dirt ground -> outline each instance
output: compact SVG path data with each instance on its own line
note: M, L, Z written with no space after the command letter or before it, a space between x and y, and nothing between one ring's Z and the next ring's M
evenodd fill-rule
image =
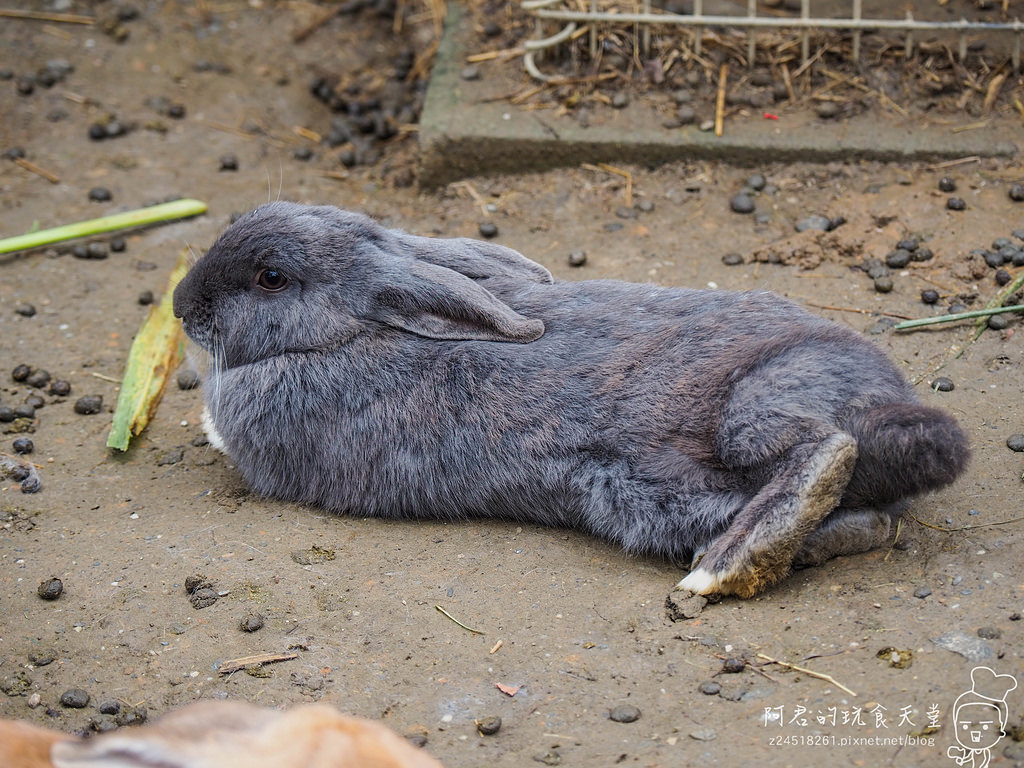
M126 235L126 249L101 259L81 259L63 248L0 257L0 405L13 407L40 393L44 403L30 423L42 489L26 495L12 478L0 482L0 714L72 732L110 726L97 707L108 700L155 715L202 697L230 697L278 708L318 699L419 738L446 765L818 765L943 766L954 740L953 707L978 663L1020 679L1024 674L1021 492L1024 463L1005 443L1023 428L1024 361L1019 317L973 341L972 322L897 334L891 321L984 305L999 291L994 270L969 253L1024 227L1024 207L1007 193L1024 175L1019 162L969 161L943 168L878 164L739 168L704 163L629 169L630 177L581 168L525 177L481 178L423 194L414 187L415 132L328 148L309 133L328 135L333 115L309 88L317 77L350 79L365 92L386 93L397 44L421 51L432 33L430 19L412 19L397 37L389 17L368 9L336 18L296 45L291 35L316 17L314 5L148 3L107 27L2 19L0 38L0 151L21 147L27 160L59 178L55 184L8 159L0 161L0 235L7 236L177 197L197 197L210 205L203 217ZM170 386L152 425L125 456L112 455L104 445L130 341L148 311L138 295L161 292L181 249L204 250L235 213L276 198L343 205L420 234L476 237L482 220L498 226L497 241L520 250L564 279L611 277L673 285L772 289L871 336L917 381L921 398L954 412L974 443L971 469L953 487L914 502L893 547L798 572L758 599L710 604L696 618L671 621L664 600L682 572L664 562L632 558L578 533L496 522L407 524L341 517L248 495L230 462L201 442L201 392ZM892 292L879 293L861 266L912 236L935 256L892 271ZM992 750L992 765L1024 765L1024 686L1007 695L1010 733ZM46 370L72 384L67 397L36 390L10 377L18 363ZM728 203L756 170L768 180L752 215L733 214ZM74 66L56 84L22 95L17 84L58 58ZM219 663L257 653L291 651L297 658L223 675ZM183 584L201 573L221 596L209 607L194 608ZM834 231L796 233L795 223L811 214L846 218ZM112 116L127 128L123 135L91 140L88 127ZM952 177L967 209L950 211L937 183ZM103 396L102 412L80 416L72 406L83 395ZM43 601L36 589L53 576L64 582L59 600ZM110 18L124 5L61 6ZM69 688L89 692L84 709L60 704ZM501 717L498 734L479 736L473 721ZM609 720L614 707L637 707L633 723ZM256 611L265 625L250 634L239 625ZM952 379L953 391L932 391L936 375ZM111 201L89 200L95 186L109 189ZM936 306L921 303L924 288L939 292ZM226 154L234 155L238 170L220 170ZM568 265L573 251L586 253L584 266ZM742 264L723 264L726 253L740 253ZM3 434L5 455L19 435ZM415 88L396 95L415 105Z

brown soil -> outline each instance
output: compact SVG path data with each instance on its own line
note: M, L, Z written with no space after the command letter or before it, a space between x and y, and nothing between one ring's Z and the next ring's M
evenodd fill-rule
M327 149L292 127L327 134L333 116L308 87L325 73L357 81L362 93L382 93L396 54L391 20L368 10L335 18L297 45L291 37L318 12L312 5L164 4L145 5L120 43L96 27L6 19L0 27L5 68L29 76L57 57L75 66L62 82L19 96L14 79L0 83L0 149L22 147L28 160L60 178L54 184L12 162L0 163L0 222L5 236L180 196L199 197L211 206L205 217L127 235L127 251L85 261L61 249L0 257L0 402L13 407L33 393L9 374L21 362L72 382L70 397L45 395L31 436L43 490L25 495L11 479L0 484L0 714L68 731L86 729L104 699L146 708L151 716L202 697L232 697L276 707L317 699L428 738L427 749L449 766L557 764L572 765L942 765L953 738L952 708L979 659L999 673L1022 675L1021 459L1005 443L1024 428L1020 320L972 341L972 323L894 334L886 319L932 315L954 302L980 307L998 292L993 271L969 253L1024 226L1024 206L1009 199L1008 186L1024 177L1019 163L969 162L946 168L889 165L775 166L760 169L774 191L755 196L759 214L735 215L728 204L752 172L721 165L680 164L653 170L629 167L630 179L607 171L578 169L524 177L479 178L427 196L408 185L416 155L413 131L358 149L382 154L348 170L338 162L347 145ZM341 517L249 495L227 459L200 444L201 392L170 387L151 426L124 457L103 447L130 341L148 311L136 299L146 289L159 295L181 248L206 249L232 213L274 198L338 204L423 234L476 237L481 220L497 224L499 239L569 279L609 277L674 285L772 289L870 335L919 382L920 396L955 413L972 437L972 468L954 487L914 502L893 547L796 573L758 599L709 604L697 618L670 621L664 599L682 572L661 561L631 558L578 533L501 523L394 523ZM860 266L910 235L920 238L936 257L892 272L893 292L878 294ZM218 663L256 653L290 651L297 659L221 675ZM117 138L91 141L87 127L110 113L136 128ZM183 585L201 573L221 597L206 608L194 608ZM830 233L795 233L794 222L814 212L847 220ZM423 51L432 29L429 20L407 24L400 45ZM1024 761L1024 748L1008 736L994 750L993 766ZM953 176L967 210L949 211L937 183ZM89 393L104 396L102 413L79 416L71 406ZM60 706L61 694L82 687L93 699L84 710ZM59 600L41 600L38 585L56 575L64 584ZM152 96L185 105L180 120L157 113ZM1011 724L1024 714L1023 686L1007 698ZM495 715L504 723L496 735L480 736L473 723ZM635 723L608 719L619 704L641 710ZM265 617L262 629L243 633L239 624L254 611ZM928 389L936 374L956 383L949 393ZM960 654L932 641L959 632ZM95 186L110 188L112 202L89 202ZM919 301L928 287L942 295L936 308ZM810 669L813 674L768 663L759 654ZM222 154L238 159L238 171L219 171ZM470 633L434 608L438 606L482 634ZM570 268L568 255L585 251L586 265ZM728 251L745 256L740 266L722 264ZM303 162L292 151L304 145L315 154ZM27 302L37 310L30 318L14 310Z

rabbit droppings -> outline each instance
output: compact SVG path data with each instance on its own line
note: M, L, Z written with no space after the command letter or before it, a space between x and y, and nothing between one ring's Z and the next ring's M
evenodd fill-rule
M204 395L217 438L257 493L363 516L453 520L482 515L576 528L638 552L691 561L693 570L676 587L694 592L752 596L785 576L793 564L810 564L884 544L907 498L947 485L965 468L969 453L966 435L948 413L919 403L902 374L881 350L847 327L819 318L773 293L676 289L606 280L563 282L512 249L472 239L432 239L386 229L363 215L332 208L277 202L259 207L231 225L177 286L173 308L191 339L213 356Z

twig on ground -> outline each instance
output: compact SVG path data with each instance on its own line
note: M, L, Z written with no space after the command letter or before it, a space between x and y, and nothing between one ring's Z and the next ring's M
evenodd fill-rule
M439 605L434 605L436 610L460 627L474 634L485 635L485 632L469 627L455 618Z
M218 665L218 672L221 674L229 674L249 666L285 661L294 659L298 657L297 653L289 652L287 653L265 653L233 659L222 662Z
M765 661L785 667L818 679L824 680L834 685L849 695L856 697L857 695L854 691L837 681L830 675L818 672L786 662L775 659L762 653L758 653L757 656Z
M946 533L958 532L989 527L994 527L1012 524L1024 521L1024 517L1018 517L1005 520L987 523L970 524L957 527L940 526L923 521L908 512L905 514L922 526Z

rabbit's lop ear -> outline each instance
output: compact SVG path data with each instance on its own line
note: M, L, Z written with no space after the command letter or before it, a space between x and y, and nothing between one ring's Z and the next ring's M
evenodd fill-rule
M540 338L544 332L543 321L522 316L474 281L457 271L414 259L406 259L399 270L389 270L388 281L377 290L372 299L370 317L389 326L402 329L423 337L448 340L478 340L527 343Z
M553 279L550 272L543 266L508 247L469 238L456 238L446 239L417 236L394 230L392 231L406 254L416 259L453 270L472 279L482 279L492 277L508 277L540 283L552 283Z

